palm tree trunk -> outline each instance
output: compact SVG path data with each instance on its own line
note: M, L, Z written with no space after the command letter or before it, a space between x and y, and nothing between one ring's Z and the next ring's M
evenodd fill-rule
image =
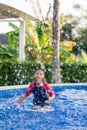
M52 81L53 83L57 83L61 82L60 69L60 12L59 14L60 6L60 0L54 0L53 13L53 39L52 43L53 47L53 57L52 72Z

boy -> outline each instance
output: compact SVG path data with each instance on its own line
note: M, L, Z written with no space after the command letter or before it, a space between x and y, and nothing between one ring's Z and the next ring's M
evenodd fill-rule
M33 107L36 108L42 108L40 107L46 108L50 108L50 102L52 102L55 97L55 95L53 91L47 82L43 81L45 76L43 70L41 69L37 69L35 72L34 76L35 80L34 82L30 84L28 88L24 94L24 95L21 96L17 102L18 103L13 104L16 106L17 106L28 96L30 96L28 95L32 92L34 96L33 101Z

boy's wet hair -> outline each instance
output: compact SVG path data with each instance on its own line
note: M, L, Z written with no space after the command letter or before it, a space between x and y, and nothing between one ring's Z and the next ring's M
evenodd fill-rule
M37 72L39 70L43 71L43 74L44 72L45 74L44 69L40 68L38 68L34 71Z

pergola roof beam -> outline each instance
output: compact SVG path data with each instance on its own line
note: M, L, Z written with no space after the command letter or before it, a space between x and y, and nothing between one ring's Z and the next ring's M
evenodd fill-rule
M30 15L15 8L8 6L9 5L0 4L0 19L13 18L18 18L16 19L21 18L24 20L35 20L33 21L37 20L39 20L35 18Z

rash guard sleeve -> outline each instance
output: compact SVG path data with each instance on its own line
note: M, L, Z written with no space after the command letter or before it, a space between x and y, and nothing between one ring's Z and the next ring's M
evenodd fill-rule
M44 82L44 87L47 91L49 95L49 96L53 96L54 95L54 91L53 91L48 83Z
M31 83L28 87L28 88L25 93L26 96L30 96L29 95L32 91L34 87L34 83Z

